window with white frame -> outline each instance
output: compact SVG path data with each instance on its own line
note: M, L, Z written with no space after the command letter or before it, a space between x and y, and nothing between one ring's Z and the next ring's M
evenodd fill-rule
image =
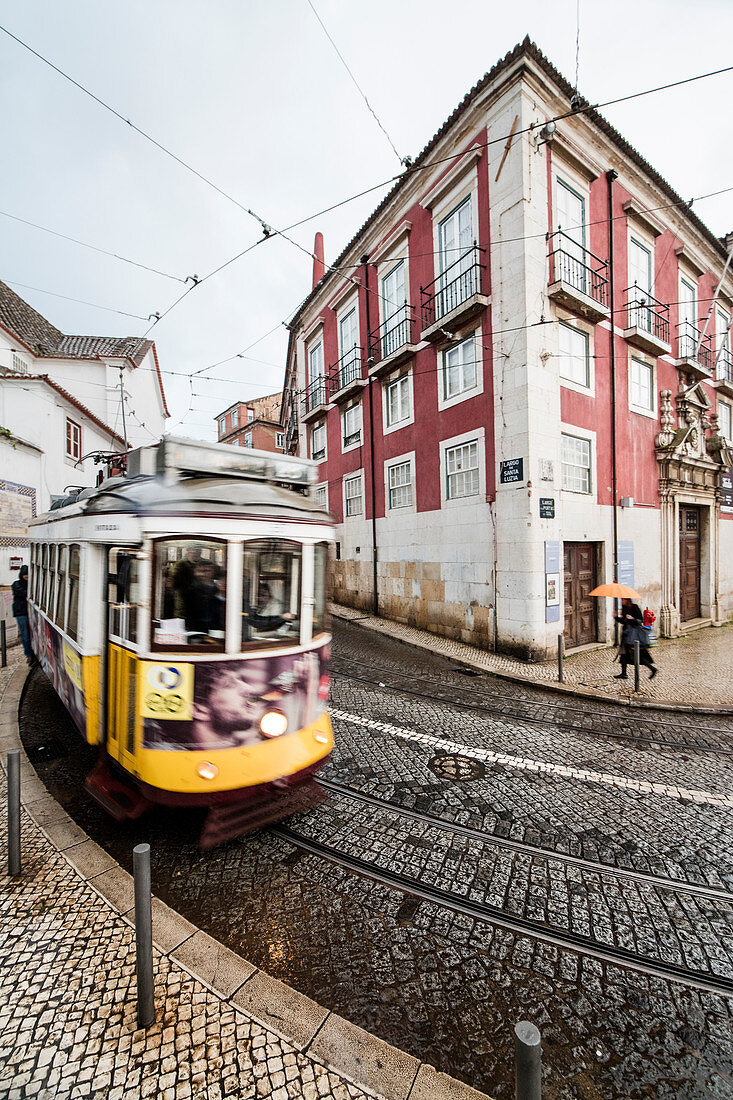
M559 356L560 364L559 371L560 377L584 388L590 388L590 366L589 335L577 327L560 322L559 327Z
M409 341L405 281L405 262L401 259L381 280L382 344L382 356L387 357Z
M326 425L323 421L313 426L311 433L311 458L314 460L321 460L325 458L326 454Z
M443 353L443 398L447 400L477 387L478 374L477 369L477 347L474 335L458 344L447 349Z
M733 444L733 407L728 403L718 398L717 409L720 435L724 436L729 445Z
M629 239L628 265L629 291L629 325L637 326L650 333L654 333L654 314L647 306L651 294L653 282L653 252L647 244L632 234Z
M231 414L231 422L232 430L238 426L238 410L234 409Z
M473 199L470 195L445 218L441 220L438 232L440 287L436 305L436 317L444 316L479 291L478 270L474 263Z
M250 449L253 445L253 436L252 432L246 432L244 437L245 441L244 446Z
M731 354L730 318L724 311L716 307L716 378L733 382L733 359Z
M388 428L409 420L411 415L409 381L409 374L405 373L392 380L387 382L384 387L384 396L386 408L386 421Z
M556 220L559 233L555 257L555 280L561 279L583 292L588 292L588 269L586 259L586 198L565 180L558 178L556 182Z
M412 464L409 460L393 464L388 467L388 505L390 510L412 506L413 500L412 471Z
M255 418L255 409L248 407L247 410L247 422L252 422Z
M28 374L28 365L22 357L13 352L12 357L12 368L15 373Z
M309 383L313 383L318 378L322 378L324 374L323 342L317 342L309 351Z
M325 483L314 487L313 494L313 499L315 504L324 510L328 510L328 488L327 483Z
M653 412L655 407L654 396L654 367L636 358L631 359L631 406L649 412Z
M449 500L478 495L480 486L479 469L479 457L478 440L472 440L453 447L446 448L445 455L446 483L446 496Z
M342 415L343 441L343 446L348 447L353 446L361 442L362 417L361 403L357 403L346 408Z
M339 318L339 341L340 363L338 384L340 388L346 385L359 375L358 333L357 312L356 305Z
M588 439L563 433L561 438L562 446L562 488L569 491L587 494L591 492L591 444Z
M344 487L344 504L346 517L351 517L362 514L363 508L362 477L361 472L355 475L344 477L343 485Z
M697 284L691 279L681 275L679 290L679 324L678 328L679 338L679 358L693 358L696 352L697 340Z
M275 438L275 446L281 449L284 448L285 442L285 433L281 432L277 432Z
M81 458L81 426L71 418L66 417L66 454L67 458L77 461Z

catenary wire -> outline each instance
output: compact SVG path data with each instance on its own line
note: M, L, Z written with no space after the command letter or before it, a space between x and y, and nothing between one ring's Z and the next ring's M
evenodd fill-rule
M5 280L8 285L19 287L80 304L97 309L115 313L124 316L136 319L147 320L148 318L136 314L105 306L72 297L40 288L35 287L12 280Z
M4 211L0 211L0 216L5 217L62 239L144 270L184 284L187 280L156 268L133 260L120 254L80 240L74 237L49 228Z
M311 0L307 0L308 4L351 79L365 103L367 107L385 136L392 150L402 165L405 163L405 159L401 157L394 144L388 132L378 117L344 57L336 44Z

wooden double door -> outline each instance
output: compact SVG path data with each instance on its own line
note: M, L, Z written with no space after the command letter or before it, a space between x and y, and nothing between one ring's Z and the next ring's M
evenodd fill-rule
M679 504L679 609L681 622L701 617L700 587L701 544L701 509L697 506Z
M593 543L581 543L565 542L564 547L564 641L566 647L573 647L591 643L597 641L597 598L588 595L598 583L597 577L598 559L597 545Z

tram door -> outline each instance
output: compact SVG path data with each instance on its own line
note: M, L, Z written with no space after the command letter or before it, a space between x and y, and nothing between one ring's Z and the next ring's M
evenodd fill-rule
M138 664L137 660L139 587L139 554L132 548L116 548L109 551L108 566L107 708L107 752L127 770L133 771L139 736L139 724L137 701L137 686Z

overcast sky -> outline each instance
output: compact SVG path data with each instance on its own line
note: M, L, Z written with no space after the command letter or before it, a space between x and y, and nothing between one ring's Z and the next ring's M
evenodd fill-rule
M284 227L400 172L399 161L347 73L306 0L128 0L123 4L86 0L0 0L0 23L273 227ZM163 153L8 37L0 32L0 86L4 106L0 211L0 276L56 326L70 334L142 335L149 315L165 311L184 290L183 284L49 235L5 216L20 217L182 279L193 274L202 277L263 237L257 221ZM400 155L416 156L472 85L527 33L572 83L576 57L576 0L501 2L494 0L369 0L312 0ZM312 262L302 250L273 237L195 289L153 329L173 418L168 429L213 439L213 416L235 400L272 392L282 386L287 320L310 289ZM580 2L579 90L594 103L730 65L733 59L733 4L732 0ZM684 198L733 186L730 104L733 100L733 72L601 110ZM310 252L316 229L324 232L326 260L333 260L384 194L386 187L293 231L292 238ZM699 215L718 236L733 229L733 192L694 205ZM187 375L247 349L247 358L233 358L190 385ZM103 305L138 317L92 308Z

